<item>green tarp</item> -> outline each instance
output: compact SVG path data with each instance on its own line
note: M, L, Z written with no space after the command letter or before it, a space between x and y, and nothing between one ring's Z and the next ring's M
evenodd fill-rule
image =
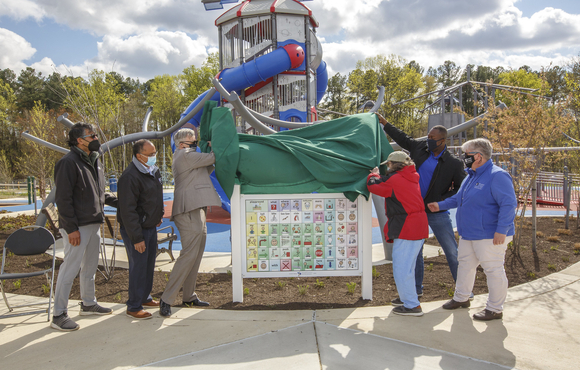
M274 194L343 192L352 202L360 193L368 199L369 193L366 186L366 179L371 169L379 165L393 151L375 115L370 113L359 114L320 123L307 127L261 136L242 134L237 133L230 110L224 107L216 107L216 102L208 101L205 105L200 125L200 151L207 152L213 150L216 156L216 176L226 195L231 198L235 182L241 184L241 194ZM211 140L211 149L206 143Z

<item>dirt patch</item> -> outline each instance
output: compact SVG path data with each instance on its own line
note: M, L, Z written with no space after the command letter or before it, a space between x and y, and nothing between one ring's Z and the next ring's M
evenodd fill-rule
M243 303L233 303L231 278L230 274L200 274L198 278L197 291L201 299L210 301L209 309L253 310L276 310L321 309L387 305L397 294L392 272L392 265L376 266L373 276L373 301L362 300L361 296L360 277L279 278L244 279L245 294ZM561 270L580 260L580 230L576 226L576 220L572 218L569 230L564 230L563 218L538 218L537 254L532 253L531 240L531 222L527 220L523 234L520 253L521 258L517 258L512 247L506 253L506 270L510 287L525 283ZM453 295L454 285L444 254L436 257L425 259L424 295L421 302L449 299ZM97 299L102 302L124 303L127 299L128 279L128 270L116 269L114 278L107 282L97 271L96 282ZM47 283L44 276L22 280L20 285L14 280L5 281L6 292L38 296L47 296L43 289ZM46 268L50 263L49 256L22 257L13 255L7 258L6 272L33 270ZM156 271L152 295L160 298L171 273ZM487 293L486 279L483 270L479 267L473 291L476 294ZM81 299L77 277L72 289L71 299ZM10 233L3 231L0 235L1 245ZM432 245L438 245L435 239L426 241ZM181 303L180 295L175 303ZM353 293L349 293L349 286L353 289ZM58 259L57 267L63 262Z

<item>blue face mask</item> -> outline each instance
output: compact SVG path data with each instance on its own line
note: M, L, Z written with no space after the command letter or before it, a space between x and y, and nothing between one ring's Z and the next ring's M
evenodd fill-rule
M154 166L156 163L156 156L150 156L152 157L148 157L148 159L146 163L148 167Z

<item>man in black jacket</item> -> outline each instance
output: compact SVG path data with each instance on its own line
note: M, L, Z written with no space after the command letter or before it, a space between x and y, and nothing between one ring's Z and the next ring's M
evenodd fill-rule
M448 211L432 213L427 206L428 203L441 201L453 195L458 191L461 184L466 175L463 162L448 151L446 147L447 129L442 126L436 126L431 129L426 140L415 140L389 123L378 113L379 122L383 125L385 133L389 136L402 148L409 151L411 158L415 163L420 179L421 194L424 200L429 224L444 252L454 281L457 277L457 253L458 248L450 216ZM417 293L422 296L424 267L422 250L418 256L415 271Z
M99 160L99 141L92 125L84 123L77 123L69 131L69 140L70 152L60 159L55 166L56 202L59 213L60 232L63 237L64 251L64 261L60 267L56 287L54 313L51 327L63 331L71 331L79 329L79 325L69 318L67 312L68 300L73 282L80 269L80 290L81 296L80 315L103 315L112 313L112 309L102 307L96 302L94 281L99 257L100 227L104 220L104 204L116 207L118 198L104 192L105 183L103 170Z
M129 298L127 302L127 315L136 319L147 319L153 316L143 309L143 306L158 306L160 302L151 300L149 295L152 289L155 261L157 249L157 234L156 227L160 225L164 214L162 181L159 170L156 165L156 148L150 141L143 139L136 142L133 146L133 159L118 180L118 190L119 200L117 216L120 226L120 231L126 248L129 261Z

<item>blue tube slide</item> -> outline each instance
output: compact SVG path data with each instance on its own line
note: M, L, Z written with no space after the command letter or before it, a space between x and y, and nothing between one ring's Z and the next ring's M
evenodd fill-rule
M241 91L278 74L299 67L302 63L304 59L304 53L302 48L297 45L286 45L274 51L242 65L234 68L223 70L219 75L222 85L229 91ZM222 208L231 213L230 202L217 180L214 172L210 177L222 202ZM181 115L181 119L186 115L208 94L208 90L195 99ZM203 109L187 122L198 128L203 113ZM210 99L216 101L220 101L220 93L215 93ZM172 150L175 151L175 144L171 139Z
M317 76L317 105L321 101L323 97L326 92L328 85L328 77L327 64L323 61L322 60L320 64L318 67L316 72Z
M237 67L223 70L219 75L222 85L229 91L238 91L243 90L274 76L297 67L301 64L304 58L304 54L302 49L296 45L287 45L247 63ZM182 114L181 118L188 114L205 96L209 90L202 94L195 100L190 105ZM203 111L203 109L188 122L198 127ZM210 100L219 101L220 97L219 93L215 93ZM301 56L296 54L301 52Z

